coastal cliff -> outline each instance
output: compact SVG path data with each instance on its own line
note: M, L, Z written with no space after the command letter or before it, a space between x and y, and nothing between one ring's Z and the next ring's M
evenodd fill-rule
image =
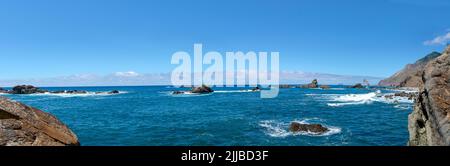
M418 71L418 75L421 75L420 80L423 84L415 101L413 112L408 116L408 128L410 135L408 145L413 146L441 146L443 145L450 146L450 54L450 46L448 46L441 56L438 57L429 62L423 69Z
M390 77L380 81L378 86L385 86L404 87L419 87L423 86L422 75L421 77L422 72L428 63L441 55L441 53L436 52L432 52L423 58L417 61L413 64L409 64L404 67L405 68L401 70Z
M76 145L80 145L77 136L64 124L55 117L50 114L15 101L10 100L4 97L0 97L0 146L53 146Z

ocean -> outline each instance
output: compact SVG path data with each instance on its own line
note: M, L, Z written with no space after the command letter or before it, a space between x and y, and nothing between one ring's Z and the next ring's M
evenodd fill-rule
M243 145L248 146L348 146L352 145L371 146L379 145L384 146L405 146L408 140L407 119L408 115L412 110L412 101L400 98L391 100L386 99L380 95L396 92L388 89L349 89L342 86L334 86L330 89L280 89L279 97L271 99L263 99L259 97L259 92L242 91L249 88L214 88L215 92L211 94L197 95L172 95L170 92L183 89L167 86L143 86L139 87L75 87L41 88L49 90L86 90L91 92L119 90L120 94L60 94L2 95L53 114L66 124L75 132L82 146L135 146L139 145L150 146L168 145L231 146ZM322 134L306 133L293 133L288 130L290 122L310 123L318 123L330 128L328 132Z

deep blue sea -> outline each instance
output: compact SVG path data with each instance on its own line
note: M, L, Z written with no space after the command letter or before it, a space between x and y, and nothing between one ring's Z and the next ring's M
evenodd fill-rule
M42 88L49 90L71 90L104 91L119 90L121 94L107 95L103 94L71 95L36 94L28 95L3 95L50 113L56 116L73 130L77 135L82 145L112 145L116 146L127 145L232 145L248 145L252 146L273 145L306 146L310 145L325 146L337 146L360 145L366 146L379 145L405 145L408 139L407 122L407 116L412 110L412 102L403 100L393 101L384 100L380 95L393 92L388 90L366 89L349 89L339 86L334 86L329 90L315 89L280 89L279 97L271 99L261 99L258 92L241 91L240 88L215 88L216 92L205 95L172 95L171 91L180 89L164 86L146 86L144 87L86 87ZM330 131L320 135L309 133L292 133L288 131L289 124L294 121L305 123L319 123L328 127Z

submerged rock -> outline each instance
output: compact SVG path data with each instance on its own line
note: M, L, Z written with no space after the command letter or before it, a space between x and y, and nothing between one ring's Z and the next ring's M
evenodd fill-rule
M408 143L411 146L450 146L450 46L448 46L441 56L429 62L421 72L423 85L416 100L415 100L413 112L408 116L408 128L410 137Z
M306 85L302 85L301 88L318 88L319 86L318 87L318 83L317 79L314 79L311 83Z
M295 88L295 86L294 85L284 84L280 84L279 87L280 88L284 89L291 88Z
M211 88L205 85L203 85L199 87L194 87L191 92L194 93L202 93L200 94L206 93L210 93L214 92Z
M325 127L320 124L303 124L296 122L292 122L290 125L289 131L294 132L311 132L317 134L322 134L328 131L329 131L329 129Z
M0 146L53 146L76 145L80 145L77 136L64 124L55 117L50 114L15 101L10 100L4 97L0 97Z

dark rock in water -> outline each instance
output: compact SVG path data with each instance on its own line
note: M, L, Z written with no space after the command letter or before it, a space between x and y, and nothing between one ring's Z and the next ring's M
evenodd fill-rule
M443 53L442 55L429 62L421 72L423 83L424 83L414 104L414 111L409 115L408 120L409 140L408 145L413 146L450 146L450 44Z
M380 81L378 85L380 86L384 86L405 87L421 87L423 86L423 82L421 74L427 64L435 59L441 55L441 53L436 52L432 52L423 58L417 61L413 64L409 64L403 69L396 73L392 76L386 79Z
M186 92L182 91L176 91L172 92L172 94L184 94Z
M303 124L296 122L292 122L290 125L289 131L294 132L310 132L318 134L321 134L326 132L330 130L329 129L325 127L320 124Z
M290 88L295 88L295 86L294 85L282 84L278 86L280 87L279 88L285 89Z
M360 83L358 83L354 85L349 88L354 88L361 89L365 87Z
M53 91L49 93L58 94L86 94L89 92L82 90L65 90L61 91L62 90L58 91Z
M55 117L50 114L44 112L15 101L10 100L4 97L0 97L0 146L53 146L76 145L80 145L77 136L64 124Z
M330 89L330 86L326 85L321 85L320 88L323 89Z
M26 94L43 93L48 92L48 91L40 89L31 85L20 85L13 87L13 89L8 93L15 94Z
M252 91L256 92L254 91L258 91L262 90L258 87L254 87L256 88L252 88Z
M113 91L108 92L108 94L117 94L121 92L117 90L113 90Z
M317 79L314 79L311 83L306 85L302 85L301 88L318 88L319 86L318 87L318 83Z
M214 92L211 88L205 85L203 85L199 87L194 87L191 92L194 93L202 93L200 94L206 93L210 93Z

